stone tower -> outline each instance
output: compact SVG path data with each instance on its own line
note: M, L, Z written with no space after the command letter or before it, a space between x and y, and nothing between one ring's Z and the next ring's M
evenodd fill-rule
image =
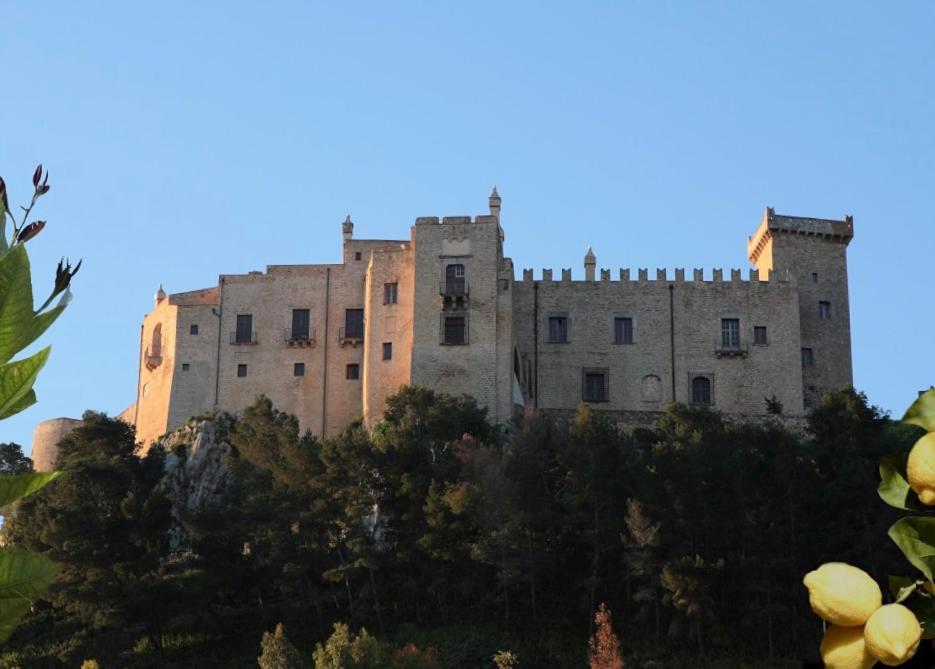
M759 271L761 278L766 278L769 272L791 281L798 286L801 334L803 390L806 406L810 406L823 391L844 387L852 384L851 345L846 250L853 236L853 217L847 216L842 220L821 219L779 215L771 208L767 208L759 227L748 243L748 257Z

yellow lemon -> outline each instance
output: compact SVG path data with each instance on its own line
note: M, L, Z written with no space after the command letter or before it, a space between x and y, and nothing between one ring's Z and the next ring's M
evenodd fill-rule
M889 604L878 609L867 622L864 631L865 643L870 654L886 666L898 666L912 658L918 649L922 633L920 624L912 611L900 604Z
M814 612L826 621L839 626L852 627L863 625L882 604L882 594L878 584L863 570L844 563L827 563L806 575L803 582L808 589L810 603Z
M863 627L844 627L836 625L830 625L823 636L820 648L820 653L826 669L869 669L876 663L876 659L868 652L865 644Z
M907 464L907 476L910 486L916 493L923 504L930 505L935 505L935 432L929 432L918 440L914 445L908 457Z

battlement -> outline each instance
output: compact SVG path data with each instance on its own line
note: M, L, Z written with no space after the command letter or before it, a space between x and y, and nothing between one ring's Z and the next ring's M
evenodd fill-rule
M470 224L485 224L498 223L498 217L490 214L485 215L469 216L445 216L440 218L436 216L418 217L415 220L415 225L419 226L424 225L447 225Z
M792 216L777 214L773 208L767 207L755 233L748 238L747 252L750 261L756 263L768 242L776 235L796 235L810 237L847 244L852 240L854 231L853 216L847 214L842 220Z
M690 279L686 278L685 268L675 268L672 274L666 268L657 268L651 279L648 268L638 268L635 274L628 268L619 268L618 278L612 278L611 269L601 268L599 280L573 279L570 268L561 269L559 281L555 279L553 270L549 268L542 269L539 280L535 278L533 269L527 268L523 270L522 282L530 285L535 282L583 285L606 284L630 284L634 285L663 284L696 284L781 285L788 286L795 283L793 277L787 272L780 273L770 270L768 276L762 277L757 269L750 269L745 273L740 269L731 269L725 279L724 269L714 268L707 272L709 278L705 278L706 270L694 267Z

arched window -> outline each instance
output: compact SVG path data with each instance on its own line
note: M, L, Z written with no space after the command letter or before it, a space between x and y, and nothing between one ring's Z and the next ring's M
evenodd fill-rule
M161 357L162 334L161 327L161 323L156 325L153 330L150 351L150 357Z
M711 404L711 382L707 377L701 376L697 376L692 379L691 388L691 398L692 404Z

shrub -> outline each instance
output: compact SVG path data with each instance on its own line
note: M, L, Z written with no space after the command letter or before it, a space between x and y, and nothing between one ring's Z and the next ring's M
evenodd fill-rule
M298 651L286 636L283 625L279 623L276 627L274 633L264 632L261 642L261 654L258 659L259 669L303 669L303 661Z

